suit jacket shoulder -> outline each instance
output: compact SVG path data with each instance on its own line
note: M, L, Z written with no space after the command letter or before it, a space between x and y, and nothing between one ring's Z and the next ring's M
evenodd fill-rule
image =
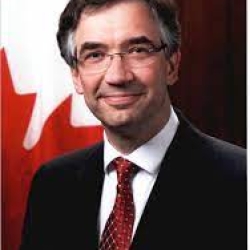
M180 120L180 125L175 139L173 143L173 147L180 150L172 151L177 154L184 155L193 162L200 163L204 171L213 170L223 173L229 177L236 178L240 177L245 177L246 173L246 149L241 147L211 136L205 134L192 125L178 110L177 113ZM175 144L179 145L177 148Z
M209 136L203 133L189 123L181 113L176 111L180 122L177 132L164 158L156 181L146 206L135 236L133 241L132 250L144 250L146 245L148 249L183 249L187 248L198 249L210 249L217 250L221 249L234 250L246 250L247 243L246 238L246 210L247 206L246 199L246 150L239 147L215 138ZM159 229L164 227L164 231Z
M101 142L86 148L68 152L53 159L49 161L44 163L38 171L38 174L41 170L41 172L52 171L60 171L68 169L71 171L77 170L79 168L85 168L86 166L85 162L88 163L89 161L91 162L102 159L103 157L103 142Z
M38 170L33 179L28 201L26 214L24 223L22 241L20 250L45 250L88 249L96 249L98 242L98 229L97 231L99 209L103 179L103 142L89 148L69 153L52 160L46 163Z

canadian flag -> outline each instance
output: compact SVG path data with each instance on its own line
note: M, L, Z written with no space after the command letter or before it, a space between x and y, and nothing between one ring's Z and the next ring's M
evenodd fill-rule
M27 0L7 0L2 3L2 29L1 62L2 132L2 246L4 250L17 250L20 243L22 226L30 184L33 176L41 163L67 151L86 147L102 139L103 130L99 121L95 119L86 106L83 97L76 94L74 90L69 68L60 56L56 41L56 34L59 17L68 0L49 1Z

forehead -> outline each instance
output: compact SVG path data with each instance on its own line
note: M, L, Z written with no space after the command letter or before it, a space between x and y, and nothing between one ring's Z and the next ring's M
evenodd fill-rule
M75 32L75 42L77 47L81 45L84 42L97 42L107 44L111 46L115 46L124 43L132 37L139 36L145 36L153 40L160 41L160 31L158 25L153 16L151 11L147 5L142 1L130 0L125 1L120 1L93 11L83 12L77 28Z

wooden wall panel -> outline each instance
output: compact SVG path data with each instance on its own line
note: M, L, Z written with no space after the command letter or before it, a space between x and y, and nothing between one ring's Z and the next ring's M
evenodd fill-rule
M178 0L182 30L182 60L180 72L180 78L177 84L170 88L171 96L174 104L182 110L190 119L195 124L202 130L212 135L245 147L246 145L246 47L246 4L244 0Z

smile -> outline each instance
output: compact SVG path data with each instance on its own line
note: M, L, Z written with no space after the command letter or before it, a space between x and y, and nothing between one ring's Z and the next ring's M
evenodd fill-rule
M126 107L131 105L138 101L142 95L143 94L129 94L125 93L127 94L123 94L115 95L117 94L104 96L102 98L105 102L107 104L111 106L118 107Z

